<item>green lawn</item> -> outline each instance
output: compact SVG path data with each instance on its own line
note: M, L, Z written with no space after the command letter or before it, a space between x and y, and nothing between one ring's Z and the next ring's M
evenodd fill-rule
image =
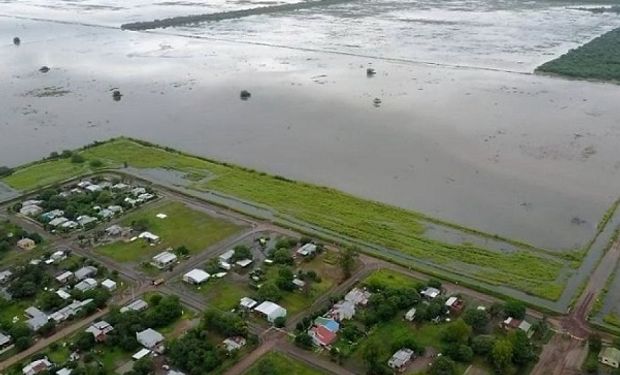
M264 356L245 373L245 375L259 375L267 373L271 375L319 375L323 374L322 372L306 365L306 364L285 356L277 352L270 352Z
M414 288L419 284L424 284L425 282L421 280L416 279L393 270L387 269L382 269L375 271L362 282L367 285L374 285L383 287L394 288L401 288L405 287Z
M427 238L424 234L426 223L431 222L485 237L495 236L436 220L419 213L372 201L361 199L333 189L291 181L242 168L213 162L165 149L147 146L125 138L121 138L80 152L88 160L99 159L108 167L121 167L125 161L132 167L143 168L169 168L187 173L193 188L204 191L213 190L271 207L284 217L291 217L364 241L394 249L441 266L448 270L493 284L508 286L549 299L558 299L564 287L556 282L561 271L568 266L566 261L559 256L549 255L527 246L510 253L490 250L467 244L454 245ZM33 188L42 180L48 183L62 180L72 173L83 173L85 168L72 170L65 160L27 167L4 179L8 184L19 189ZM115 254L127 252L130 259L136 259L135 252L140 253L141 249L131 248L127 251L112 247L109 252ZM58 168L62 173L55 178L46 171ZM200 176L213 176L206 182L200 180ZM411 265L417 266L418 262L411 261ZM124 254L118 256L125 259Z
M96 251L120 262L135 262L149 255L153 255L170 247L175 248L182 245L186 246L192 254L200 252L210 246L240 231L241 227L228 221L210 216L203 212L192 209L181 203L168 201L149 205L128 215L122 220L122 224L129 226L135 220L147 220L149 231L159 236L161 240L156 246L150 246L144 241L139 239L133 242L127 243L121 241L99 247ZM160 219L155 216L159 213L163 213L169 216L164 219Z
M217 308L223 311L228 311L238 306L241 298L254 295L255 291L250 288L248 282L240 283L233 281L226 277L219 279L211 279L206 283L199 287L202 294L204 294L209 305Z

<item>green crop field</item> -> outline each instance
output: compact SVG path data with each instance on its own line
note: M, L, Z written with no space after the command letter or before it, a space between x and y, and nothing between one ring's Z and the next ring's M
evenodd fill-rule
M137 168L157 168L170 169L186 173L188 186L199 191L215 191L247 201L269 207L284 221L290 218L318 227L327 229L368 244L382 246L433 264L445 270L493 285L503 285L551 300L558 299L564 288L560 275L572 266L566 254L552 254L547 251L506 239L500 239L514 244L517 250L509 252L496 251L469 244L449 244L424 236L426 226L430 223L448 226L457 230L487 238L497 237L449 223L444 223L419 213L360 198L332 189L294 181L238 167L207 160L124 138L120 138L78 151L87 161L98 160L107 168L122 168L124 164ZM54 178L50 176L44 180L48 183L63 181L72 173L86 173L88 168L69 171L66 160L31 165L23 169L17 169L14 174L4 179L7 184L18 189L28 190L38 186L38 175L48 176L47 168L59 168L66 172ZM420 268L420 263L413 259L405 261ZM111 248L109 252L118 254L118 249Z
M274 375L319 375L323 372L314 369L302 363L277 352L270 352L264 356L245 373L245 375L259 375L268 373Z
M194 210L179 202L164 202L150 205L129 214L122 220L122 224L128 226L135 221L144 221L148 223L148 230L161 238L160 242L154 246L150 246L147 242L139 239L133 242L117 242L99 247L96 251L120 262L135 262L149 255L153 255L170 247L175 248L182 245L186 246L191 254L197 253L218 242L240 231L241 227L228 221L210 216L200 211ZM167 218L161 220L155 216L159 213L167 214Z
M592 40L584 45L572 50L556 59L546 63L537 68L537 71L567 76L577 78L620 81L620 27Z

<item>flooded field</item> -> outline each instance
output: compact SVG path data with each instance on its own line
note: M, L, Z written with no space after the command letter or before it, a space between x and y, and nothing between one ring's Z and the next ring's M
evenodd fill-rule
M620 139L619 88L615 85L573 81L510 72L528 72L541 63L620 24L617 17L571 9L576 2L539 2L519 6L517 1L461 1L357 2L345 5L146 32L124 32L115 28L124 22L260 6L259 2L144 2L85 2L4 1L0 5L0 31L0 114L0 164L16 165L37 159L54 151L124 134L297 179L332 186L357 195L424 212L429 215L554 250L573 249L586 244L595 233L597 221L620 193L620 156L616 150ZM240 101L239 92L245 88L253 94L250 100ZM367 79L366 68L372 66L378 74ZM15 35L23 39L19 48L10 43ZM111 99L116 88L123 94L121 101ZM48 73L38 72L42 65L51 67ZM34 17L64 22L25 19Z

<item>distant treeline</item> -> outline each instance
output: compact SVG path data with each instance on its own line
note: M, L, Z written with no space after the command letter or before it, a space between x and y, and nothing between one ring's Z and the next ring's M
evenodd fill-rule
M172 27L202 22L215 21L219 21L229 19L240 18L249 16L267 14L326 6L349 2L354 0L320 0L316 1L311 1L253 8L249 9L237 10L207 14L174 17L158 20L124 24L120 27L125 30L146 30L150 29Z
M592 79L620 82L620 27L596 38L582 46L572 50L556 59L546 63L537 68L536 71L561 75L577 78Z

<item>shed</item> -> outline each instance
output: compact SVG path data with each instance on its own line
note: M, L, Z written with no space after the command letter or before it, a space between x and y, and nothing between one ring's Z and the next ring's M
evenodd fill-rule
M178 259L176 255L170 252L166 251L163 252L158 254L152 258L151 264L157 268L162 269L168 268L170 266L175 263Z
M141 299L138 299L125 306L120 309L120 312L123 313L129 311L142 311L148 308L148 303Z
M98 284L98 283L95 279L91 278L87 278L82 281L78 283L73 287L81 292L85 292L96 288Z
M427 288L423 290L420 294L427 298L431 299L435 299L437 297L441 294L441 291L439 289L432 287L427 287Z
M151 350L144 348L141 349L141 350L136 353L132 356L132 359L136 360L136 361L141 359L151 354Z
M388 367L395 369L401 369L407 365L412 358L414 354L412 350L407 348L403 348L394 353L388 362Z
M245 268L254 262L250 259L243 259L238 261L237 260L236 265L237 265L243 268Z
M101 284L103 287L109 291L113 291L116 290L117 286L117 283L114 281L110 279L105 279Z
M265 301L257 306L255 310L263 315L268 321L273 323L278 317L286 317L287 313L286 309L275 303L270 301Z
M150 328L144 330L136 333L136 338L138 342L146 348L151 349L156 347L164 341L164 336L160 333Z
M413 308L412 308L406 312L405 317L405 319L409 321L413 321L415 319L416 309L414 306Z
M233 257L235 252L231 249L220 255L219 258L221 262L225 262L229 263L232 258Z
M66 300L70 299L71 297L71 295L69 293L62 289L60 289L56 291L56 293L61 299Z
M310 243L306 243L297 250L296 253L303 256L307 256L315 253L317 248L316 244Z
M200 269L194 269L186 273L183 277L183 281L184 281L191 284L197 285L201 284L206 281L210 278L210 274Z
M150 232L146 231L141 233L138 236L138 238L144 239L149 242L156 243L154 242L159 242L160 238L160 237Z
M252 310L256 305L257 307L258 302L248 297L242 297L240 301L240 306L246 309Z

